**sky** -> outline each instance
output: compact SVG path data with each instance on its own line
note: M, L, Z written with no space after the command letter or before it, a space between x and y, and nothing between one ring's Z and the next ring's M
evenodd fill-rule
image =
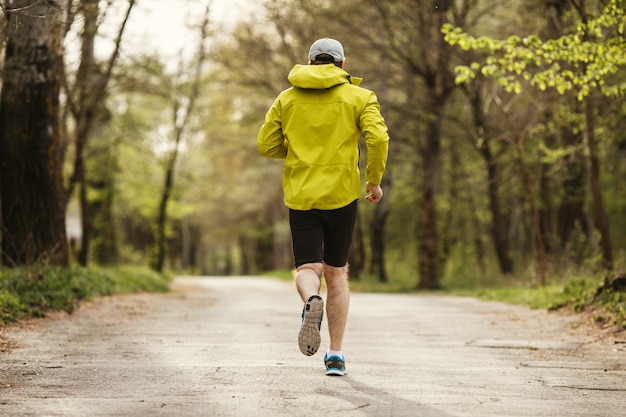
M125 38L126 47L133 50L147 52L156 52L165 57L176 57L183 48L190 47L194 50L198 48L196 42L198 35L198 31L189 28L189 24L199 23L203 16L206 5L210 4L210 18L213 25L222 25L232 28L237 19L247 16L253 9L254 0L139 0L132 12Z

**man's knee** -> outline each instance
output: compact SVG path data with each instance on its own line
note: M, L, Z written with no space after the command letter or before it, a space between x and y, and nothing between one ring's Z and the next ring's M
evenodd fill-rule
M322 263L307 263L302 265L301 265L296 268L296 272L298 272L306 269L311 270L316 273L318 277L321 277L323 272L323 268Z
M332 282L338 280L343 280L347 279L348 266L346 265L342 267L337 267L324 264L322 271L327 282L331 281Z

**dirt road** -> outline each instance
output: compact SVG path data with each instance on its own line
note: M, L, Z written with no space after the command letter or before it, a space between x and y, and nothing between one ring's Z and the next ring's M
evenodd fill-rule
M571 317L467 298L426 295L353 294L345 347L348 374L343 377L325 377L322 358L328 342L324 326L321 351L313 357L303 357L296 343L301 306L292 284L268 279L234 278L178 278L171 294L126 296L99 300L84 306L71 316L54 316L25 329L15 329L4 335L16 344L12 352L0 354L0 416L8 416L375 416L533 416L626 416L626 345L620 340L594 341Z

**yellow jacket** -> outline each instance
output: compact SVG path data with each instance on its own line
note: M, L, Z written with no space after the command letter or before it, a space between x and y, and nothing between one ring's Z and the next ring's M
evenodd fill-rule
M280 93L267 113L257 138L259 154L269 157L285 159L283 174L283 188L286 207L297 210L321 209L328 210L344 207L360 197L359 149L358 142L360 136L364 134L367 152L366 180L373 184L380 184L386 165L389 136L376 96L373 92L358 86L363 79L350 76L346 71L332 64L322 65L295 65L288 76L292 87Z

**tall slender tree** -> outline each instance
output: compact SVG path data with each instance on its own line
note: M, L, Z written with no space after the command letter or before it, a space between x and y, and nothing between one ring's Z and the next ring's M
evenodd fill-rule
M196 101L199 95L202 78L202 70L207 56L206 47L206 42L209 32L210 7L206 5L203 20L200 27L200 34L198 42L198 49L191 79L181 84L180 91L176 91L173 100L172 112L173 142L171 150L166 157L164 181L154 229L154 252L151 262L151 266L154 270L159 272L163 271L167 250L167 240L166 229L168 216L167 211L168 203L173 191L176 168L181 142L188 129L190 120L195 109ZM184 74L183 65L181 61L180 74ZM188 86L187 92L183 89Z
M382 30L374 36L361 29L362 35L370 43L371 47L385 52L386 57L402 75L405 99L403 119L421 121L415 131L407 135L420 140L413 140L412 145L419 162L421 184L420 197L416 209L418 220L416 232L419 278L418 289L430 289L439 287L442 274L442 254L440 250L437 202L441 167L443 131L445 112L451 95L455 88L452 64L453 53L445 43L438 29L446 22L453 21L463 25L474 2L465 2L458 4L448 1L437 1L427 4L418 4L414 1L394 2L378 0L371 2L376 16L376 23Z
M70 112L75 122L74 137L73 142L75 146L73 167L68 186L67 197L71 198L75 187L79 185L79 200L81 211L82 234L81 247L79 254L79 263L84 266L88 265L93 225L93 209L88 200L88 186L85 158L87 146L99 113L103 108L108 86L115 66L119 57L121 45L127 22L135 4L135 0L129 0L128 6L116 37L114 50L106 62L102 67L97 63L95 55L95 41L102 20L99 0L81 0L78 5L78 10L83 18L83 30L81 36L81 61L76 75L74 85L66 86Z

